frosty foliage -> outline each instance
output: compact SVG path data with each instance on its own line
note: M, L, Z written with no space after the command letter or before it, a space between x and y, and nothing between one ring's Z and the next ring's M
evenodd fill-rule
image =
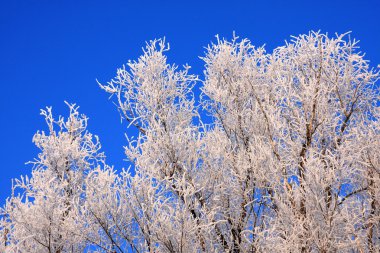
M349 40L345 34L331 37L315 31L305 35L301 35L268 53L263 47L255 48L249 40L236 37L228 40L218 38L208 46L202 59L205 63L204 80L190 74L188 65L182 68L168 63L165 53L169 48L163 39L148 42L141 57L118 69L116 77L107 84L100 84L101 88L112 95L123 118L139 130L137 135L127 134L126 156L133 165L131 170L117 171L107 166L97 138L86 131L87 118L79 114L75 105L68 104L70 112L69 118L53 119L51 108L42 111L50 132L37 132L33 140L41 152L35 161L31 177L22 177L14 181L14 193L3 208L0 229L2 235L0 252L282 252L380 252L380 123L378 72L372 70L354 40ZM202 87L200 97L193 95L193 87L198 83Z

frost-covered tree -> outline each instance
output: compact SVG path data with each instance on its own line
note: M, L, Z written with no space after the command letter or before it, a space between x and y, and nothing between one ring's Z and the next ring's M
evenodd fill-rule
M168 63L165 53L169 48L163 39L148 43L142 56L119 69L115 78L106 84L100 84L101 88L112 95L122 116L137 133L127 132L126 155L131 164L130 170L117 171L106 165L97 140L85 130L87 119L78 115L76 107L70 106L70 119L54 121L50 109L43 111L50 130L49 136L38 132L34 139L42 151L35 163L31 178L22 178L16 181L14 194L6 201L1 222L2 250L10 252L363 252L380 252L380 123L378 72L370 68L355 40L346 40L345 34L332 37L316 32L296 37L269 53L262 47L256 48L246 39L241 40L234 36L232 40L218 39L208 46L202 60L206 63L203 80L189 73L190 66L179 67ZM200 97L193 94L195 84L201 88ZM53 125L59 125L58 133L53 129Z
M79 114L75 105L68 104L70 111L70 115L66 120L61 116L57 121L53 117L51 107L41 111L49 128L48 132L37 132L32 140L41 151L36 159L31 162L34 166L31 177L26 176L16 180L12 190L14 194L8 199L4 208L2 221L3 241L1 252L79 252L86 246L77 225L80 215L80 207L85 199L85 179L92 170L103 163L104 157L99 151L100 145L97 138L86 131L87 119L84 115Z

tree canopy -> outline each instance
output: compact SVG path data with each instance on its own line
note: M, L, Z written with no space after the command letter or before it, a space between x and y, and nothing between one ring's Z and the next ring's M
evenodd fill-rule
M206 48L204 57L204 74L202 78L192 74L189 66L180 67L168 63L165 53L169 48L164 39L150 41L139 58L118 69L116 78L99 86L112 97L123 119L129 122L129 126L138 129L137 134L127 131L126 157L134 165L129 169L116 169L108 165L97 137L86 130L87 118L79 113L77 105L69 104L69 116L55 118L50 107L40 112L46 119L48 131L37 132L32 140L41 151L33 162L32 177L21 177L14 181L13 192L1 210L1 252L272 252L380 252L380 118L378 72L372 68L359 49L357 41L348 39L347 33L331 37L318 31L295 37L269 53L262 47L254 47L248 39L240 39L234 35L231 40L218 38ZM200 86L201 94L194 93L194 86Z

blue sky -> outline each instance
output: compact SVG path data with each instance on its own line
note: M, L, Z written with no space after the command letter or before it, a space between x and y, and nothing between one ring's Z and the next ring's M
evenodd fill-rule
M243 1L239 0L227 1L112 1L68 1L40 0L36 1L0 0L0 156L1 160L0 175L0 204L4 203L4 199L10 194L11 178L30 173L32 166L24 164L38 155L38 151L32 142L32 136L38 130L46 130L43 118L39 114L39 109L52 105L56 115L67 115L68 111L64 101L74 102L80 105L80 111L89 117L89 130L99 136L108 161L118 169L128 165L124 160L123 147L126 143L124 135L126 125L120 123L119 114L106 94L97 86L96 79L104 83L114 77L117 68L131 59L138 58L145 41L165 36L172 48L168 55L170 61L182 65L187 63L192 66L192 73L201 75L203 63L198 57L203 55L204 47L218 35L230 38L234 30L241 37L248 37L257 47L265 44L268 51L283 44L290 36L317 30L331 34L352 31L351 37L359 39L361 47L374 67L380 63L380 1L371 0L317 1Z

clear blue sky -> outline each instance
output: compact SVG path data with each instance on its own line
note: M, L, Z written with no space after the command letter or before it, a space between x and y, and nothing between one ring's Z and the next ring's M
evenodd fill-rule
M244 1L238 0L220 1L118 1L106 0L102 1L0 0L0 151L1 164L0 171L0 205L10 193L11 178L30 173L31 166L24 164L38 155L38 151L31 142L33 134L38 130L46 130L43 118L39 114L39 109L52 105L56 114L67 114L67 108L63 101L75 102L81 107L80 111L89 117L89 130L93 133L99 135L109 163L119 169L126 166L122 146L126 144L124 133L126 126L121 124L119 115L114 106L108 99L108 95L101 91L95 80L107 83L115 74L116 68L131 59L135 59L141 52L141 48L147 40L166 36L172 50L168 54L170 61L181 65L187 63L193 66L192 73L202 74L202 61L197 57L203 54L205 46L218 34L230 38L234 30L240 37L248 37L256 46L266 44L269 51L282 44L291 35L306 33L310 30L320 30L331 34L352 31L352 37L361 40L360 45L373 66L377 66L380 62L380 0L331 1L275 1L265 0Z

